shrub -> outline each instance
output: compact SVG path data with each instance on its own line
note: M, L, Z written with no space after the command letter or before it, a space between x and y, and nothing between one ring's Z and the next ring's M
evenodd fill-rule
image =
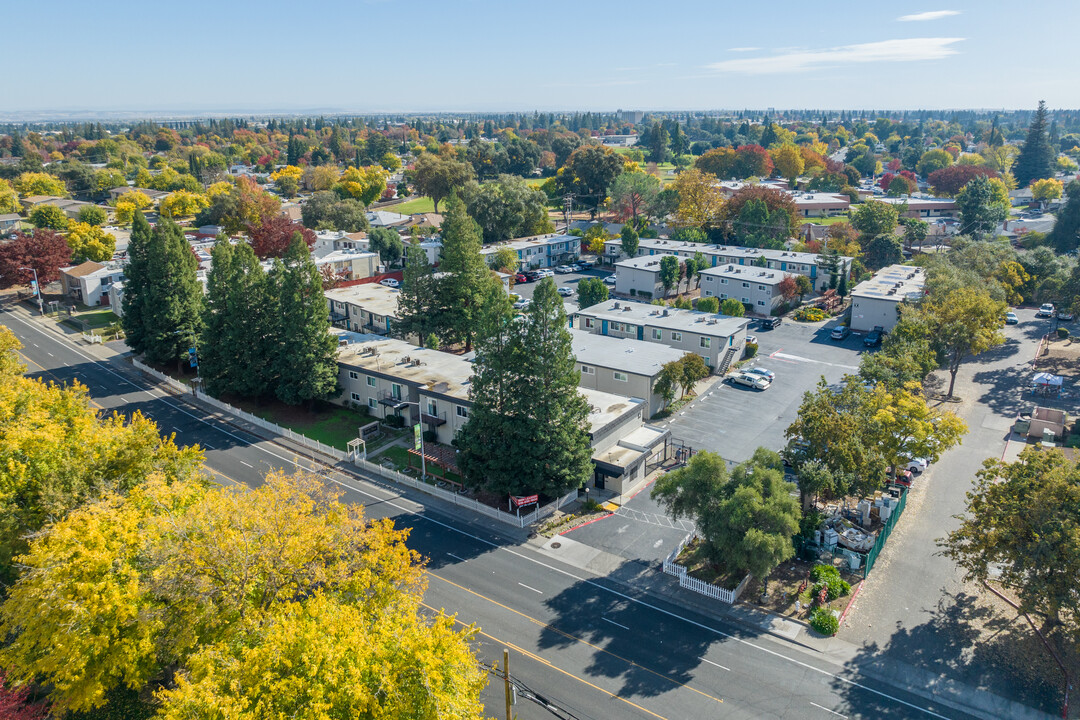
M794 314L794 320L804 322L819 322L827 319L828 315L822 309L815 307L801 307Z
M757 353L758 349L758 345L755 343L746 343L744 350L744 356L747 358L753 358Z
M424 430L423 433L423 438L424 442L429 443L436 443L438 438L436 431L432 430Z
M809 623L813 629L823 635L830 636L835 635L839 628L839 621L835 616L832 611L824 607L819 607L812 613Z
M1063 339L1069 337L1069 331L1067 328L1059 327L1057 330L1057 335L1059 339Z
M402 428L405 424L405 418L402 416L394 414L396 415L390 415L384 418L383 422L389 426L395 428Z
M637 293L638 296L645 299L652 299L652 296L653 297L651 292L643 291L641 291Z
M835 578L839 579L840 577L838 569L834 566L819 563L813 567L810 574L811 578L814 582L818 582L822 580L835 577Z
M827 599L831 601L846 595L850 592L850 584L842 579L837 569L830 565L818 564L811 571L811 580L815 582L812 591L812 596L817 597L822 588L827 588Z
M578 228L573 228L568 231L569 235L577 237L583 237L585 232Z
M587 514L589 513L596 512L602 509L602 505L597 501L589 497L587 500L583 502L581 509L582 512Z
M635 297L638 294L636 289L631 288L629 293L631 297Z

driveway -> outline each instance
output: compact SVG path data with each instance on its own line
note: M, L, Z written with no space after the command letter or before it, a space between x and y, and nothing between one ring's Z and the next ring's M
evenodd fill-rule
M749 331L758 337L759 355L745 367L760 366L777 373L774 382L764 391L716 383L702 393L697 400L661 425L670 428L673 437L693 447L718 453L726 459L736 463L748 459L760 445L778 451L786 444L783 433L795 419L804 393L813 389L823 376L829 384L839 382L844 375L856 373L864 349L861 336L851 335L843 341L830 341L829 334L836 321L802 323L786 320L774 330L761 330L754 324Z

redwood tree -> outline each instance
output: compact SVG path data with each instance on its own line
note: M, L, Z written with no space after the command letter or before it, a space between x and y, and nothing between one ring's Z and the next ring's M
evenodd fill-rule
M0 286L9 287L16 284L25 283L32 278L32 272L20 268L28 267L36 270L39 281L45 283L55 281L59 276L58 269L69 265L71 260L71 251L63 236L52 230L38 229L29 234L17 230L14 239L0 246Z
M248 225L250 243L256 254L261 259L272 257L283 257L296 233L299 233L309 249L314 245L316 238L315 233L301 224L281 215L275 215L264 220L260 225Z

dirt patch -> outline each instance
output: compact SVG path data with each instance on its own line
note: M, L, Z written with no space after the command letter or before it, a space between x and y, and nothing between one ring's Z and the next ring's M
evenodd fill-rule
M813 563L798 561L787 561L777 568L767 578L767 596L762 597L766 589L766 584L756 578L749 582L740 599L743 603L766 610L775 614L808 622L811 613L814 598L811 597L812 582L809 577ZM824 603L827 608L843 613L855 595L859 585L863 580L862 576L842 572L841 577L851 585L851 590L848 594Z
M744 577L745 573L733 571L709 560L705 556L703 544L699 538L694 538L684 549L675 562L686 568L688 575L705 582L729 590L736 589Z
M537 532L544 537L552 537L566 533L576 528L612 514L602 508L590 511L581 511L568 513L561 510L557 511L554 515L543 523Z
M1053 336L1040 353L1037 362L1037 369L1042 372L1048 372L1061 376L1073 378L1080 377L1080 337L1072 337L1060 339Z

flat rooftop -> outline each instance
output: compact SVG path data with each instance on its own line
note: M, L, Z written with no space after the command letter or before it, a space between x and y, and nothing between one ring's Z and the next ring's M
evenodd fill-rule
M341 365L387 376L415 386L462 400L468 400L468 392L473 371L473 364L460 356L431 349L422 348L402 340L382 338L378 336L359 336L369 340L357 339L353 336L343 336L350 340L349 344L339 349L338 361Z
M659 373L665 363L681 360L685 353L660 343L601 335L578 329L571 329L572 341L572 350L578 362L588 365L615 370L630 372L638 375L653 376Z
M758 248L730 245L704 244L671 240L641 238L639 242L639 249L649 249L661 253L679 254L701 252L705 257L720 256L728 258L752 260L763 257L771 261L792 262L812 265L817 264L820 258L820 254L783 250ZM621 240L617 238L604 243L621 246ZM844 256L845 261L851 259Z
M490 254L504 247L508 247L514 250L520 250L533 247L540 247L570 239L580 242L579 238L565 234L555 233L521 238L485 246L481 251L481 254Z
M714 314L692 310L665 308L649 304L620 301L607 301L576 312L578 316L632 323L637 325L662 327L668 329L682 330L715 336L730 336L748 325L750 321L743 318L735 318L718 313Z
M624 268L640 270L649 270L655 272L659 272L661 258L669 255L673 257L677 257L674 253L668 252L660 254L640 256L626 259L615 263L615 268Z
M629 413L636 412L642 407L642 403L623 396L580 387L578 392L585 397L590 406L589 420L590 424L590 433L596 433L610 424L619 420Z
M702 275L727 278L760 284L773 285L779 284L789 273L778 270L745 265L724 264L703 270Z
M327 290L324 294L328 300L346 303L357 306L368 312L383 316L396 316L399 291L376 283L366 283L358 285Z
M923 297L926 279L925 270L920 267L901 265L893 265L880 270L870 279L858 284L851 293L852 297L891 300L898 302L905 300L916 300Z

